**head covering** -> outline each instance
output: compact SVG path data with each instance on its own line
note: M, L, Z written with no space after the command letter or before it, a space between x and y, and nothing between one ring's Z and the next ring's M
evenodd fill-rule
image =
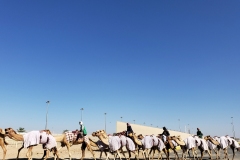
M163 127L163 130L166 130L166 127Z
M81 125L83 125L83 122L81 121L78 123Z
M127 122L127 126L130 126L129 122L128 124Z
M198 127L197 130L200 130Z

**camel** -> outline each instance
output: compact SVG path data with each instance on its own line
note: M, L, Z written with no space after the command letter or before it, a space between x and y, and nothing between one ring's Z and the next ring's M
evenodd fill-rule
M150 160L150 151L153 146L153 138L152 140L151 136L145 135L147 136L143 136L142 134L139 134L138 137L138 139L140 139L142 144L142 148L144 152L143 151L145 159L149 159Z
M176 159L180 159L176 149L177 146L180 146L181 148L186 144L180 140L179 141L180 137L179 135L178 137L172 136L166 137L165 135L159 134L159 138L163 140L165 140L164 143L166 147L167 153L167 159L169 159L169 152L170 148L174 153L175 155L175 159L178 158Z
M158 152L158 159L159 159L161 158L162 160L162 150L165 154L167 158L167 152L166 147L163 142L160 138L154 135L151 135L151 137L153 141L153 146L150 151L149 154L150 156L152 151L153 152L152 157L153 160L156 149Z
M120 138L117 136L108 136L104 130L102 130L98 131L100 130L97 131L92 133L92 136L97 137L106 145L108 146L110 153L112 150L112 152L114 156L114 160L115 160L116 156L116 152L119 157L121 160L120 151L119 151L120 149L123 154L125 158L125 156L124 153L120 145ZM107 159L109 158L107 154L106 160ZM116 146L115 144L116 141Z
M208 145L210 149L211 152L211 148L216 154L216 158L219 159L220 159L220 149L223 149L225 156L224 158L227 159L225 158L229 159L227 150L228 148L229 147L230 147L233 153L233 155L232 160L234 159L235 155L235 149L236 147L237 151L240 151L240 147L238 143L232 138L231 138L228 136L223 136L219 137L215 136L213 139L211 136L207 136L206 135L205 140L208 141Z
M138 160L138 158L139 160L138 155L135 144L132 139L126 136L124 135L126 135L125 132L119 132L121 133L116 133L116 136L120 136L119 137L121 141L121 148L125 147L129 155L129 159L128 157L129 160L131 159L131 154L132 152L135 156L135 160L136 159Z
M27 141L30 144L24 146L24 143L22 147L18 149L17 159L19 158L19 154L22 149L27 146L28 150L26 154L28 160L32 160L32 150L35 145L40 144L46 145L48 142L52 142L53 140L53 145L55 140L56 139L50 137L51 133L49 130L43 130L41 131L32 131L31 133L35 132L39 132L39 135L37 135L36 139L39 138L39 140L40 142L32 144L31 143ZM6 136L7 136L11 139L15 140L16 141L20 141L24 142L24 135L18 134L11 128L6 128L8 129L5 129ZM47 148L47 152L45 157L43 158L46 160L49 156L49 152L52 151L53 151L54 157L55 160L57 155L57 159L59 159L58 150L57 152L56 146L51 146L51 148ZM47 135L49 133L48 138L45 136L43 135ZM45 137L43 139L42 135L43 136ZM43 133L44 132L46 133Z
M2 147L3 153L3 160L5 160L5 158L7 150L5 145L9 145L8 144L5 140L5 134L4 134L2 129L0 127L0 146Z
M146 159L145 152L145 151L143 147L144 147L141 141L140 139L139 141L138 135L137 137L136 133L131 133L127 136L131 137L131 138L133 141L135 145L137 152L138 150L138 156L141 149L143 157L145 157Z
M68 139L67 136L67 132L63 133L62 135L58 136L54 136L54 137L56 140L56 142L60 142L61 143L61 147L57 149L59 150L63 148L65 145L67 148L69 156L69 160L71 160L71 157L70 148L73 144L74 145L82 144L81 151L82 149L82 155L81 160L83 160L83 159L85 156L85 152L86 146L87 148L92 154L95 160L96 160L95 155L90 145L90 144L84 142L83 137L79 138L76 142L76 140L73 140L71 143Z
M108 155L109 151L109 146L104 143L100 140L99 140L96 142L89 138L90 142L90 145L93 147L97 147L99 150L96 151L100 151L100 158L99 156L100 160L102 156L102 152L104 152L106 157L109 157L109 153Z
M197 150L196 142L194 138L191 136L187 137L184 141L185 145L180 145L181 148L183 152L182 155L182 159L187 159L186 154L187 152L189 156L190 157L189 149L190 151L191 149L194 158L194 160L196 156L198 158L196 150Z

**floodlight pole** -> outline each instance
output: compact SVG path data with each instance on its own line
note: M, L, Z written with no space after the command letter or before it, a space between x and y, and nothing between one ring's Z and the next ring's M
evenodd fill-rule
M46 118L45 131L47 128L48 116L48 110L50 101L45 102L47 103L47 109L46 114Z

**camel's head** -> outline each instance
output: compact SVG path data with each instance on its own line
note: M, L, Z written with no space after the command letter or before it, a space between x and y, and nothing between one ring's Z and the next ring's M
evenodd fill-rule
M207 140L211 139L211 136L209 135L207 136L205 136L204 139Z
M144 138L142 134L139 134L138 137L138 139L143 139Z
M92 136L98 137L99 136L102 134L100 130L96 130L98 131L92 133Z
M5 134L5 131L4 130L0 128L0 134Z
M12 136L11 135L12 133L17 134L12 128L6 128L5 130L5 134L9 137L11 138Z

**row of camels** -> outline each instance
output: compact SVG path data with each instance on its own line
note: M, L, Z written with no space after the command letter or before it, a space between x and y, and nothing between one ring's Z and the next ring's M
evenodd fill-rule
M201 154L200 160L202 160L204 152L206 152L209 154L209 158L212 159L211 152L213 150L216 154L216 159L220 159L220 149L222 149L226 158L229 159L227 151L229 147L232 149L233 155L232 160L234 159L235 153L235 149L240 150L238 143L236 144L230 137L224 138L225 136L219 137L221 138L207 136L202 139L195 136L190 136L184 140L179 137L174 136L168 137L166 142L162 141L163 137L161 137L162 135L157 136L157 137L153 135L147 136L131 134L127 138L125 132L118 133L113 136L109 135L103 130L99 130L92 133L92 137L98 137L99 140L96 142L89 138L89 143L84 143L82 138L76 141L69 141L65 133L59 136L54 136L56 142L60 142L61 146L60 148L53 150L54 159L59 159L58 151L65 146L67 147L69 158L71 160L71 156L70 147L74 145L82 144L81 148L82 152L81 160L85 157L85 150L86 148L90 151L94 158L96 160L95 153L91 147L97 147L100 152L100 158L102 157L102 153L105 153L107 159L109 159L109 153L114 154L114 160L118 156L121 160L121 152L126 159L126 155L124 154L123 147L125 147L128 153L128 159L130 160L132 152L135 156L135 159L139 160L139 153L141 152L143 157L146 159L153 159L155 152L158 151L158 159L162 159L162 151L168 160L170 159L169 150L172 150L175 154L175 159L180 159L180 158L176 149L180 147L182 151L182 159L186 159L191 156L189 152L191 149L194 160L197 157L197 150L198 148ZM21 134L17 134L12 128L8 128L4 131L0 128L0 144L3 150L3 160L5 159L6 154L7 150L5 146L7 144L5 140L6 136L16 141L23 141L23 137ZM28 157L28 160L32 160L32 148L35 146L29 146L26 156ZM43 159L48 159L50 150L45 150L44 152ZM17 159L19 158L19 154L23 147L23 145L18 151ZM225 145L222 144L223 140L227 141ZM49 130L45 132L51 133Z

